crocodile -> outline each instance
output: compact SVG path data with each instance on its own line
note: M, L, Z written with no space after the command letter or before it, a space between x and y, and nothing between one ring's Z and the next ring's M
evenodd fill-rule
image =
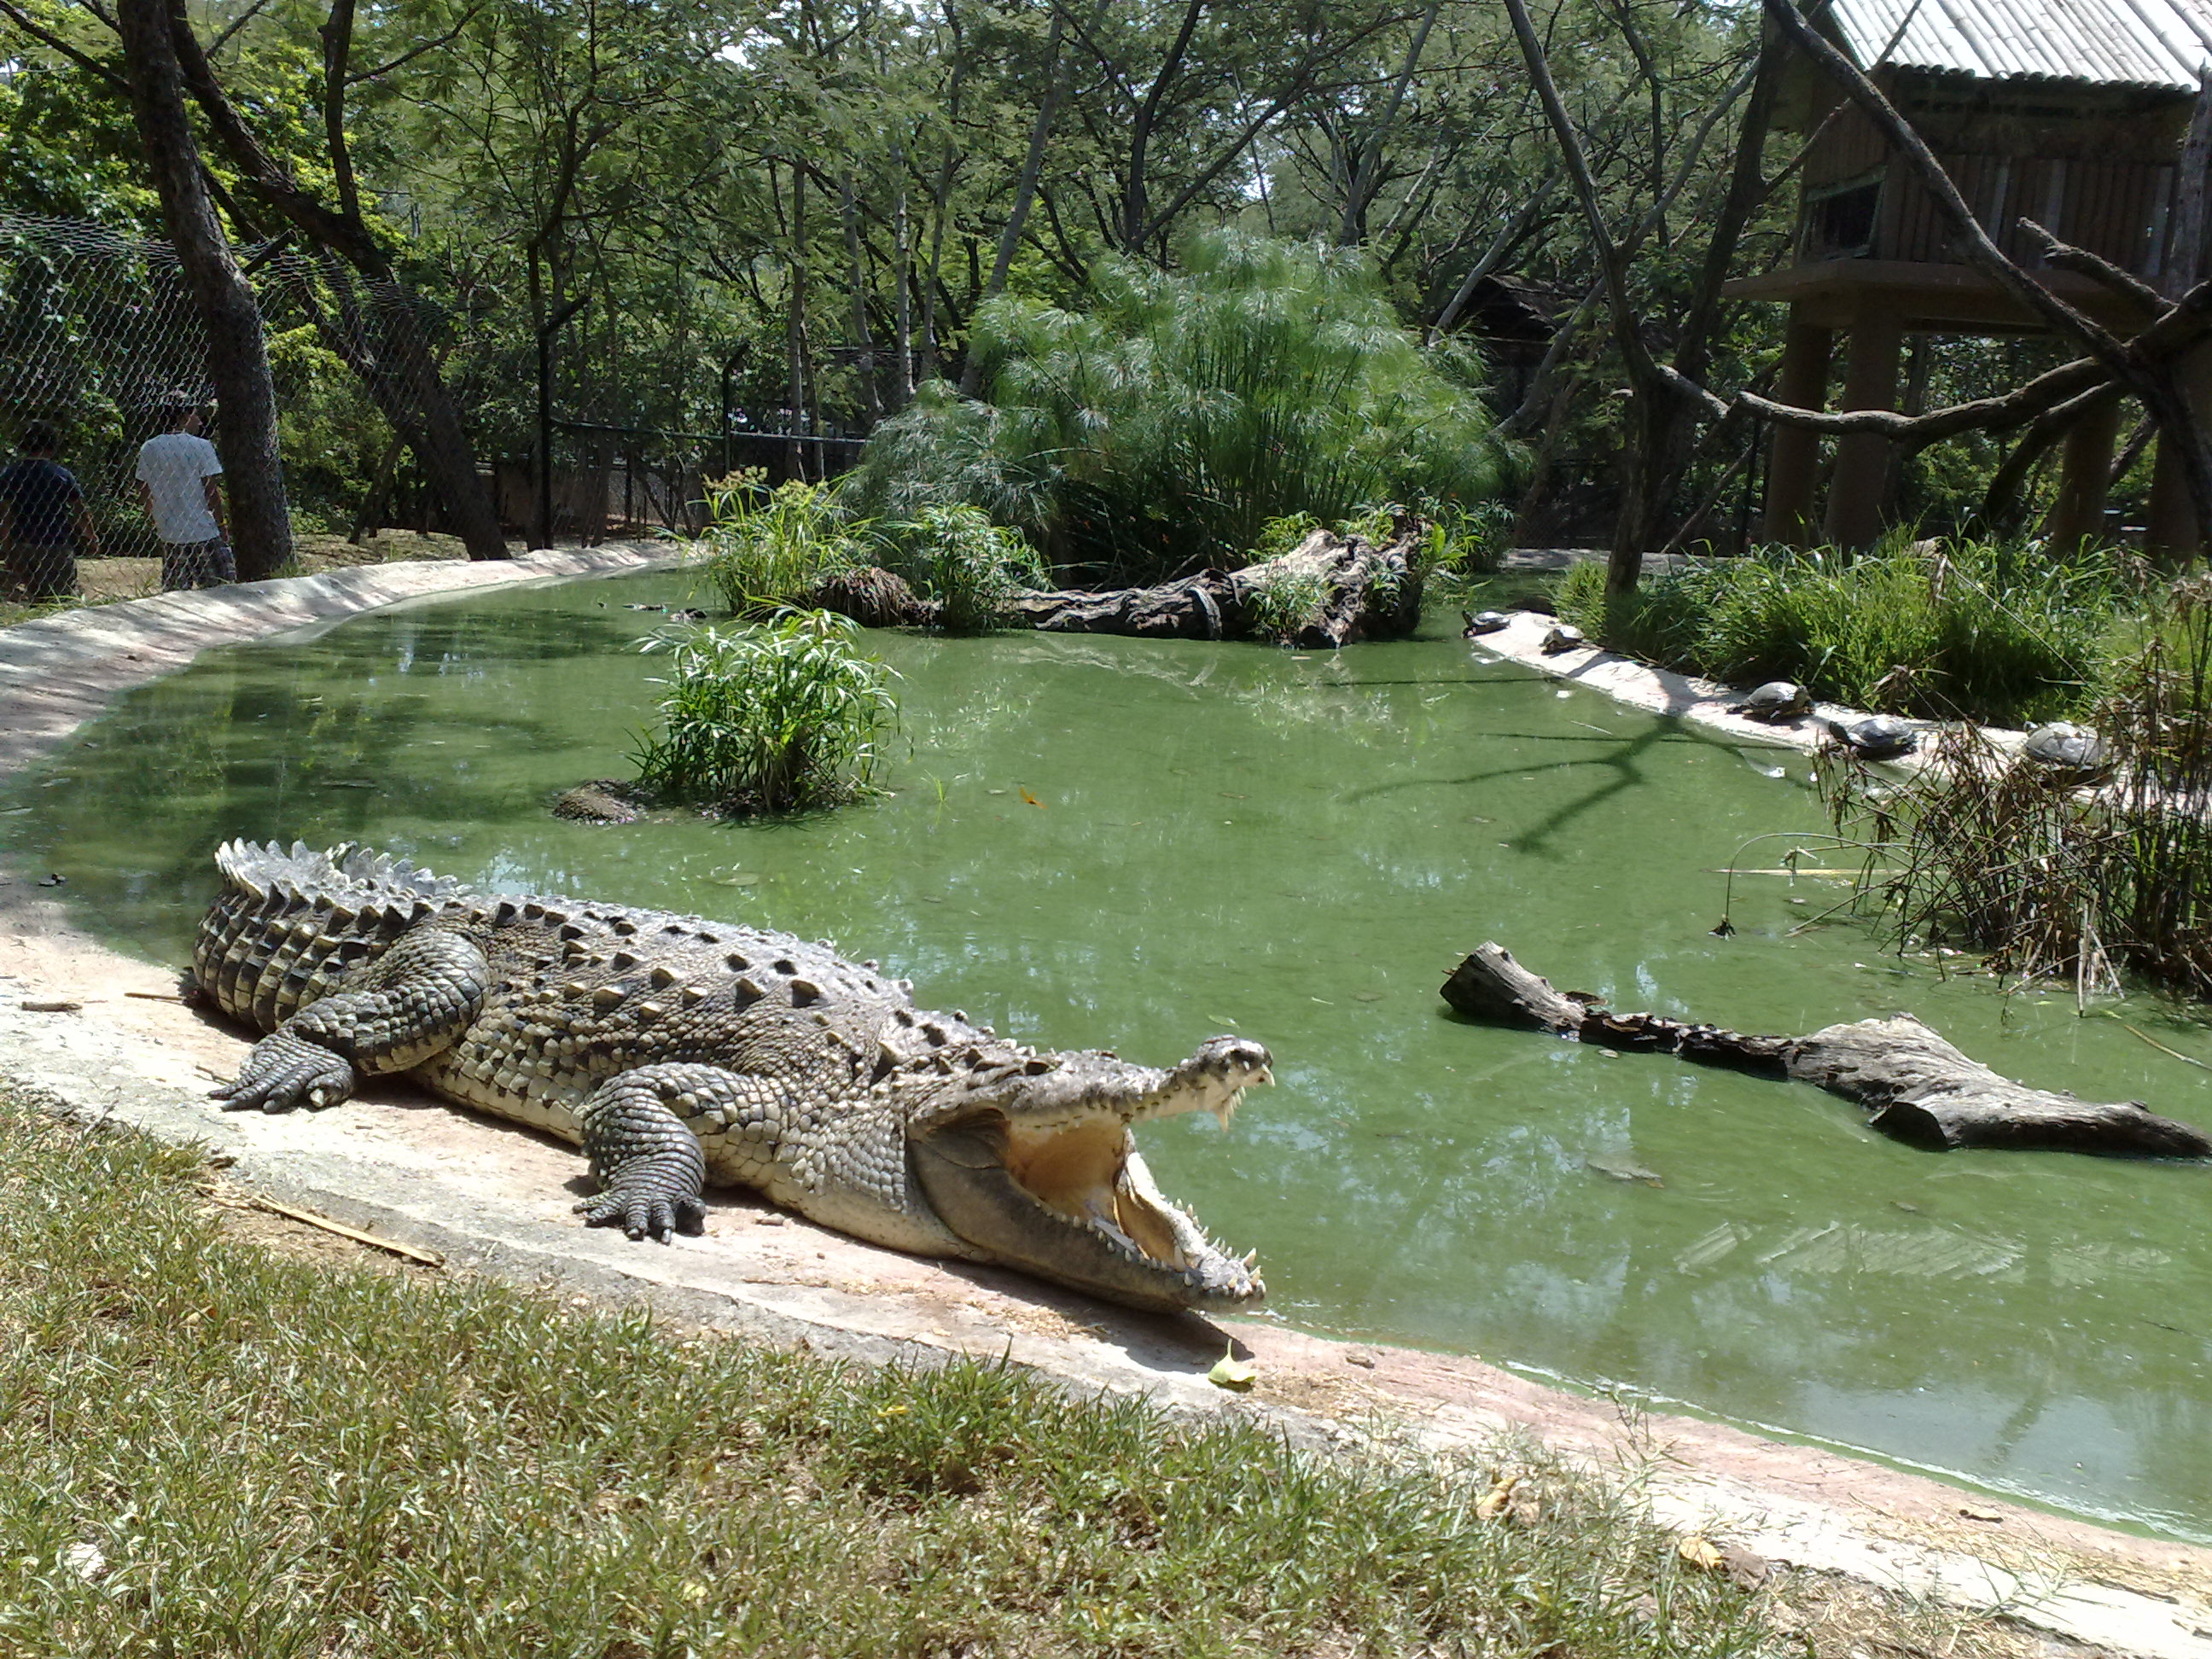
M1268 1050L1244 1037L1214 1036L1171 1070L1132 1064L1107 1051L1038 1051L953 1014L918 1009L908 981L787 934L660 911L550 897L477 893L403 860L348 844L327 851L231 842L216 854L222 886L198 933L191 977L222 1012L264 1032L232 1082L214 1091L228 1109L325 1108L346 1100L367 1075L402 1074L447 1099L581 1145L600 1191L576 1208L587 1225L619 1225L633 1240L703 1231L707 1182L746 1187L823 1226L914 1254L1000 1265L1141 1309L1236 1310L1265 1297L1251 1258L1231 1255L1157 1188L1130 1131L1138 1121L1199 1110L1227 1121L1246 1087L1272 1080Z

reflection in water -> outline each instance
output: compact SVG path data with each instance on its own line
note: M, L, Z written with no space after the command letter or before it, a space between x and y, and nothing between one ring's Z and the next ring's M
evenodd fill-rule
M1853 930L1789 931L1833 900L1822 883L1738 879L1730 941L1706 934L1720 911L1720 866L1752 835L1822 827L1799 766L1474 659L1455 640L1363 647L1341 658L1168 641L871 637L905 681L890 797L840 814L769 826L668 820L605 830L552 820L545 804L561 787L617 771L652 695L627 599L680 599L681 580L660 576L483 598L360 619L301 644L232 649L131 698L73 750L9 787L0 830L23 860L67 873L82 919L154 957L180 962L212 884L210 850L231 835L372 842L484 884L591 895L829 935L916 980L925 997L1042 1042L1172 1058L1224 1028L1272 1044L1282 1085L1252 1099L1230 1136L1183 1119L1145 1132L1164 1181L1229 1236L1260 1245L1280 1316L1317 1328L1469 1352L1815 1435L2197 1535L2212 1529L2212 1236L2198 1221L2208 1171L2057 1157L1921 1154L1870 1136L1850 1108L1819 1092L1480 1028L1448 1016L1436 987L1457 955L1494 936L1570 987L1750 1030L1795 1030L1911 1006L1976 1056L2025 1079L2212 1120L2198 1075L2100 1020L1893 961ZM2204 1031L2140 1004L2127 1018L2183 1052L2212 1055Z

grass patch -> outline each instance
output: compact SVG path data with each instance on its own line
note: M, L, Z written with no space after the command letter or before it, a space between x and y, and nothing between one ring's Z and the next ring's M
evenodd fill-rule
M1577 565L1559 588L1559 614L1609 647L1661 665L1742 685L1784 678L1807 685L1817 696L1886 712L2024 726L2081 708L2106 658L2107 637L2138 591L2131 568L2115 553L2059 558L2036 546L1960 541L1916 544L1899 535L1868 554L1768 549L1747 558L1688 563L1650 580L1626 604L1607 602L1601 563Z
M32 1659L100 1654L677 1659L677 1656L1318 1655L1841 1656L1884 1634L1883 1650L1953 1652L1959 1630L1909 1631L1855 1615L1827 1630L1802 1610L1687 1566L1623 1492L1530 1470L1534 1508L1480 1502L1498 1486L1482 1462L1412 1465L1305 1457L1256 1426L1172 1424L1139 1402L1079 1403L993 1365L876 1371L722 1340L678 1340L644 1316L591 1312L493 1284L290 1260L225 1233L198 1156L123 1130L86 1132L0 1096L0 1651Z
M826 611L793 611L761 625L724 631L712 627L655 635L646 648L667 650L672 663L659 703L662 732L642 738L632 756L641 783L668 799L775 814L834 805L867 791L881 754L878 738L896 719L890 668L857 647L857 624Z

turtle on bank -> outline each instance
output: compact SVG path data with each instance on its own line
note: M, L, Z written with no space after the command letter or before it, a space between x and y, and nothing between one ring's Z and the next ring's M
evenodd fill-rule
M1589 642L1582 630L1567 623L1558 623L1547 632L1540 647L1541 653L1547 656L1560 654L1569 651L1585 647Z
M1777 680L1760 684L1739 701L1728 706L1727 712L1767 723L1778 723L1799 718L1812 712L1813 702L1809 692L1802 685L1785 680Z
M1504 613L1495 611L1486 611L1478 613L1463 611L1462 616L1465 623L1462 637L1472 638L1501 630L1510 624L1510 618Z
M1881 760L1893 758L1912 752L1918 745L1918 735L1910 722L1893 715L1870 714L1846 720L1826 720L1822 722L1833 738L1863 760Z
M2108 750L2101 736L2091 728L2063 720L2045 724L2030 732L2020 751L2024 761L2057 776L2085 780L2099 776L2109 769Z

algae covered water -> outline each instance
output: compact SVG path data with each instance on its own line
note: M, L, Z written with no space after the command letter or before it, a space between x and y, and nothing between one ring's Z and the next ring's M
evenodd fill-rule
M1494 937L1562 986L1750 1030L1790 1031L1908 1008L2008 1075L2212 1124L2212 1079L2143 1041L2212 1061L2212 1033L2144 999L2095 1016L1886 954L1855 925L1811 922L1844 892L1817 875L1738 877L1730 939L1716 938L1725 865L1784 870L1774 832L1820 829L1803 758L1631 712L1441 638L1307 656L1239 646L1015 635L975 640L868 636L902 677L902 721L882 800L789 823L569 824L545 810L556 789L612 774L649 714L656 659L635 649L656 617L623 607L688 598L685 578L659 575L514 592L382 612L301 639L228 649L137 693L0 799L0 838L17 871L59 872L84 923L149 958L180 963L213 884L210 849L230 836L374 843L482 885L588 895L825 936L915 981L918 996L1043 1045L1106 1048L1164 1064L1222 1030L1260 1037L1277 1055L1279 1087L1253 1094L1225 1139L1208 1120L1175 1120L1140 1132L1164 1185L1235 1247L1259 1249L1278 1316L1308 1328L1459 1352L1956 1473L1993 1487L2201 1540L2212 1534L2212 1170L2050 1155L1917 1152L1873 1136L1855 1108L1814 1091L1461 1023L1436 994L1462 952Z

